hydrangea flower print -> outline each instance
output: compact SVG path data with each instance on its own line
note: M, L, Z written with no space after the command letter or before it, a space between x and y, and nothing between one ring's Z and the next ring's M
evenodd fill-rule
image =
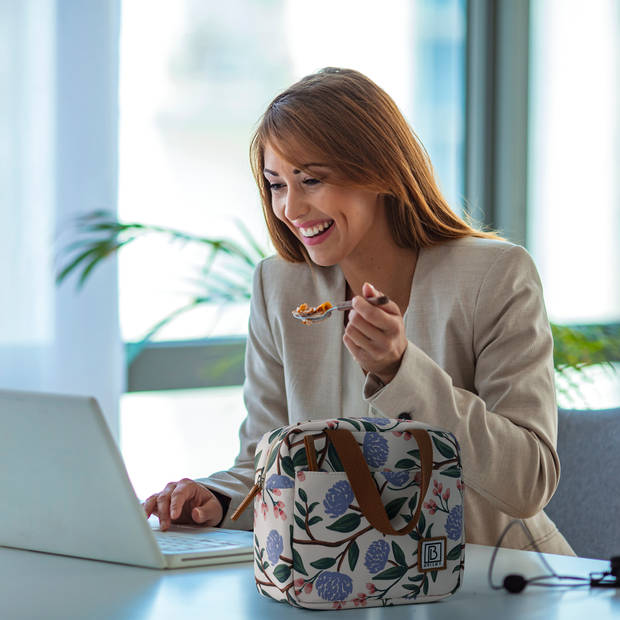
M386 439L378 433L367 433L364 438L363 445L363 452L365 459L369 466L374 467L378 467L382 466L386 463L388 456L388 443Z
M320 574L315 583L316 589L321 598L328 601L344 601L352 593L353 587L352 579L347 575L337 572L331 572L325 571Z
M370 544L365 556L364 564L372 574L377 573L384 569L387 562L390 550L388 543L384 540L380 539Z
M340 480L333 485L327 492L323 501L323 505L327 515L334 518L340 516L346 512L354 497L354 494L349 482L346 480Z
M289 477L284 475L276 474L272 474L267 480L265 485L266 489L285 488L290 488L294 487L294 481Z
M458 540L461 536L462 532L463 510L462 505L456 505L450 512L447 519L445 528L448 538L452 540Z
M388 482L390 484L397 487L402 486L408 482L410 475L408 471L390 472L392 471L384 471L382 473L385 478Z
M387 418L371 417L363 417L361 419L374 424L378 426L386 426L390 424L391 420Z
M270 531L267 538L266 546L267 554L269 561L273 564L277 564L282 553L283 549L283 540L280 534L275 529Z

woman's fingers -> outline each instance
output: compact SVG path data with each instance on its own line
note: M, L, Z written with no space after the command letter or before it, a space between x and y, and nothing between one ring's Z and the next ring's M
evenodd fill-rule
M343 341L353 356L364 369L378 375L386 382L391 380L398 368L407 345L403 320L397 304L392 301L380 306L375 306L362 297L356 296L353 300L353 309L350 313ZM363 295L369 297L382 296L381 292L369 283L365 283L362 289Z
M157 497L156 507L157 511L156 513L159 518L161 530L165 530L169 528L171 522L170 513L170 507L171 495L177 483L171 482L165 488Z
M217 525L223 517L223 511L219 500L205 487L187 477L179 481L168 483L163 491L149 497L144 503L144 509L148 518L152 513L159 517L161 530L167 530L172 522L181 523L192 523L208 525Z

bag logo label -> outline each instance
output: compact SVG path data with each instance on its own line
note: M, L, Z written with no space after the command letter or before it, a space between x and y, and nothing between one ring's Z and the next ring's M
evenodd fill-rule
M418 546L418 563L420 571L442 570L446 569L446 536L423 539L420 540Z

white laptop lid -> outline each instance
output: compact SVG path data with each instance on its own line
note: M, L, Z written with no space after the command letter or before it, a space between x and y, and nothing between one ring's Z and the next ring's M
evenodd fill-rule
M28 393L0 390L0 494L2 506L0 513L0 545L156 568L164 568L167 562L159 549L129 480L118 449L95 400L87 397Z

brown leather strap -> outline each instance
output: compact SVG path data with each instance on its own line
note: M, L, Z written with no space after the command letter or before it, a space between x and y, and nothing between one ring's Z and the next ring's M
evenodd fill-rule
M395 535L404 535L410 533L417 525L432 473L432 445L428 433L422 429L414 429L409 431L416 439L420 453L421 473L420 493L416 509L412 519L401 530L395 530L391 524L374 481L369 470L359 445L350 431L343 429L326 429L325 432L332 443L341 461L361 510L368 521L373 527L384 534Z
M309 471L318 471L318 467L316 457L316 451L314 443L314 437L309 435L305 435L304 440L307 459L308 467Z

